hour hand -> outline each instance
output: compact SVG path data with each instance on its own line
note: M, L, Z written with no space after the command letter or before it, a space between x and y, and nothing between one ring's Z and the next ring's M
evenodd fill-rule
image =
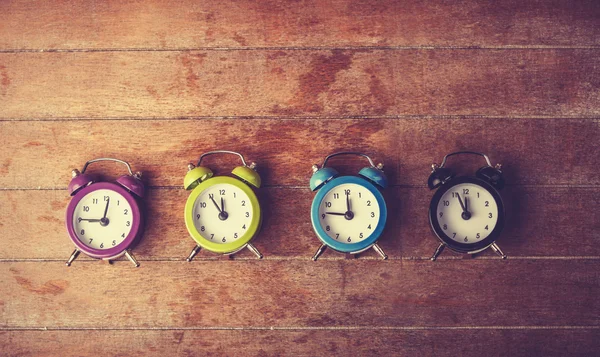
M80 222L82 221L95 222L99 222L102 220L100 219L92 219L78 218L79 223Z
M209 196L215 206L220 213L222 212L221 208L219 206L212 196Z
M325 214L334 215L343 216L347 215L345 213L333 212L325 212Z
M467 211L465 206L462 200L458 194L456 195L459 201L461 207L464 213L465 212Z

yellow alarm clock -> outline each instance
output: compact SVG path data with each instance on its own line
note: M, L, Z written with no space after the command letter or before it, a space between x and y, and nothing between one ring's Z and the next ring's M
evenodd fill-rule
M237 152L222 150L218 150L205 153L201 155L196 165L189 164L187 173L184 179L184 188L192 191L186 202L184 213L187 230L197 244L189 255L186 261L191 261L196 254L203 248L214 253L229 255L236 253L245 248L249 249L260 259L263 255L250 243L259 231L262 221L262 214L258 198L251 187L260 188L261 180L255 169L256 163L247 164L243 156ZM217 154L231 154L236 155L241 159L243 166L235 167L232 172L233 177L227 176L213 176L213 172L207 167L201 165L203 159L208 156Z

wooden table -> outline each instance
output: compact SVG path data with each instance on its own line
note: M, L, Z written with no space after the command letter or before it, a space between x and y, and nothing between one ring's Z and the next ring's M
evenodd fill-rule
M78 355L387 355L592 355L600 349L600 174L600 4L597 0L503 1L362 1L149 1L4 1L0 3L0 350L1 356ZM69 269L63 264L73 248L63 224L70 170L103 155L125 159L142 172L149 187L147 235L133 251L142 265L137 269L121 258L112 265L81 256ZM259 194L266 212L263 230L254 243L266 256L261 262L247 251L228 261L204 251L191 264L184 261L193 244L183 224L183 207L188 194L182 187L187 164L211 149L238 150L257 163L264 182ZM432 193L425 187L431 164L453 150L481 150L503 165L508 185L503 192L509 221L499 244L510 257L503 262L489 250L470 260L447 251L434 263L428 259L437 245L428 225L427 210ZM365 151L384 163L392 185L386 192L390 214L387 229L379 244L391 258L384 262L372 251L352 260L329 250L317 263L309 259L319 245L310 223L309 210L313 194L307 187L312 165L336 150ZM479 160L454 160L458 171L470 174L483 164ZM354 174L364 163L338 160L335 164L344 174ZM237 163L227 157L209 162L222 175ZM114 178L121 169L108 163L93 170Z

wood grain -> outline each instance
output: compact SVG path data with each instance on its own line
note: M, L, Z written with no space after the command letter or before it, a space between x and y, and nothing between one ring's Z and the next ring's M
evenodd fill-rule
M86 161L98 157L117 157L130 162L135 170L144 172L146 182L152 186L181 187L188 162L195 162L202 153L220 148L241 151L249 161L257 161L264 184L268 186L298 186L307 187L313 163L321 164L326 154L346 150L367 152L377 161L386 164L385 170L392 184L425 186L433 162L440 163L444 155L457 150L473 150L487 153L495 163L502 162L508 184L563 185L599 185L600 158L593 154L600 139L600 127L597 120L577 119L420 119L411 120L379 119L326 120L226 119L200 120L92 121L6 122L0 122L4 151L0 159L0 188L65 188L69 181L72 168L81 168ZM480 157L465 157L447 162L459 173L472 174L485 163ZM350 158L330 162L343 174L354 174L368 162ZM240 161L232 157L217 158L205 162L220 174L227 174ZM95 173L106 172L113 176L123 174L123 168L112 163L89 167Z
M591 188L524 187L507 187L503 194L507 210L507 225L498 243L511 258L557 257L562 258L588 256L600 257L600 239L598 235L600 212L588 208L600 199L600 189ZM2 239L1 260L65 260L72 251L72 244L68 238L64 225L65 208L69 200L66 190L53 191L0 191L0 217L11 217L0 222L0 237L13 237L13 239ZM263 230L253 243L268 259L309 259L319 246L310 222L310 205L314 196L308 189L268 188L259 192L264 212ZM431 193L425 188L394 188L385 193L389 211L388 225L379 244L392 259L427 259L438 245L430 230L427 215ZM181 189L150 190L147 203L149 221L144 238L134 250L136 258L141 261L184 259L194 245L186 230L183 220L183 209L189 193ZM329 250L322 259L343 259L343 255ZM250 252L244 251L236 255L236 259L255 259ZM196 259L218 259L216 255L203 251ZM374 252L370 251L360 255L369 259L379 259ZM448 252L439 259L459 257ZM490 251L482 254L493 259L495 255ZM569 202L569 209L565 209L565 202ZM87 259L82 255L77 261ZM576 242L568 237L577 237Z
M300 330L250 331L194 330L156 331L152 330L126 331L71 330L67 331L20 331L0 332L0 350L9 351L7 356L28 356L53 355L56 351L76 355L95 355L99 350L114 356L139 354L189 356L200 354L207 355L299 356L332 355L354 356L375 355L383 356L400 355L440 356L474 355L499 356L563 356L567 354L573 356L583 356L599 347L597 329L555 330L525 330L519 329L459 330L361 330L355 331L333 330Z
M362 355L501 356L592 355L598 352L600 271L598 143L600 139L600 5L596 0L500 1L351 1L179 1L165 0L108 2L72 0L47 2L36 0L24 2L0 0L0 356L111 355ZM112 265L81 256L70 269L63 264L72 247L65 233L64 216L70 170L93 158L110 156L130 161L149 185L147 234L133 251L142 264L138 270L122 259ZM202 251L192 264L182 261L193 245L180 218L188 194L181 186L187 163L196 160L201 153L219 148L241 151L249 161L257 161L264 185L258 192L265 211L264 229L254 242L266 257L261 262L245 251L230 261ZM352 260L329 250L317 263L308 260L318 246L308 215L313 194L307 189L311 165L339 150L364 151L385 164L392 187L385 191L391 217L380 243L391 259L383 262L372 250ZM456 149L489 153L493 163L502 162L508 185L502 193L507 209L507 227L498 243L510 258L504 262L488 251L473 260L447 252L435 263L427 260L436 245L425 215L432 193L424 186L432 164ZM459 174L470 173L483 164L479 157L448 162ZM219 174L227 174L238 162L229 156L205 162ZM336 160L331 163L343 174L354 174L366 163L359 160ZM111 178L124 172L116 165L100 164L89 172Z
M595 49L501 50L446 49L442 50L317 50L295 51L290 50L232 51L118 52L52 53L0 53L0 94L3 104L0 108L0 118L7 120L19 119L80 118L175 118L191 116L210 117L344 117L425 115L526 116L598 116L600 112L597 105L600 94L600 57Z
M126 261L113 266L100 262L81 262L69 269L59 262L0 264L0 270L5 278L0 288L2 299L2 327L63 327L82 328L202 326L237 327L268 326L284 327L307 326L500 326L511 325L540 326L599 325L600 302L592 292L600 288L599 264L598 260L554 261L474 260L469 261L369 261L351 260L315 262L305 261L284 261L148 262L137 270Z
M41 1L19 2L1 2L0 8L0 49L164 49L210 47L319 46L430 46L585 45L599 45L600 32L596 23L600 13L597 2L590 0L573 2L565 0L527 2L507 0L484 3L472 0L455 3L438 0L425 3L418 1L362 1L340 0L324 2L312 0L299 2L275 1L198 2L190 0L180 1L130 1L123 3L77 1L49 2Z

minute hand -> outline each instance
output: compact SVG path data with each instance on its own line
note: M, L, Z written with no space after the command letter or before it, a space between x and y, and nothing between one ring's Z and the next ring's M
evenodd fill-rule
M106 219L107 214L109 206L110 198L109 196L107 199L107 203L105 208L104 213L103 219Z
M463 212L467 212L466 206L463 204L462 200L458 194L457 193L457 197L458 199L460 204L463 211Z

